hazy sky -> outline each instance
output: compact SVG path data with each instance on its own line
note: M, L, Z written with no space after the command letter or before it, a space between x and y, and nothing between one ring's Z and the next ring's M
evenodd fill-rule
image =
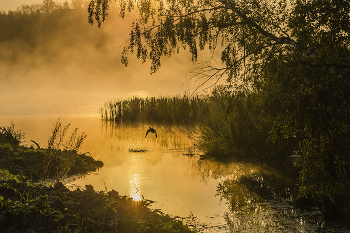
M77 113L89 111L84 106L97 112L107 100L129 97L134 95L145 96L167 96L180 95L193 91L200 84L188 82L188 69L192 66L191 57L188 51L182 51L178 54L162 58L162 66L157 73L150 75L150 61L143 64L134 55L130 54L128 68L121 64L120 57L123 48L126 44L130 30L131 20L124 20L110 15L106 23L99 30L96 25L86 27L81 23L75 22L90 33L81 34L83 29L76 31L77 27L70 27L70 17L62 18L55 33L46 37L40 34L44 40L33 40L38 42L35 47L17 40L0 42L0 57L4 58L0 63L0 86L4 87L0 93L0 115L23 114L35 113L42 110L62 113L66 111ZM40 4L44 0L0 0L0 10L15 10L23 4ZM60 110L61 106L67 106L71 107ZM82 19L87 24L87 16ZM57 0L54 2L63 2L66 0Z
M32 38L36 42L34 47L29 44L17 41L0 41L0 85L3 89L0 93L0 115L12 115L46 113L50 113L63 115L68 113L81 114L92 112L99 114L99 109L107 100L129 97L136 95L144 96L175 95L184 93L187 88L184 84L186 77L186 71L190 63L190 57L187 53L163 59L161 70L155 74L150 75L150 62L143 64L134 55L130 55L129 67L125 67L120 61L121 52L127 41L130 28L128 26L131 22L121 20L120 17L109 17L107 22L99 30L96 25L88 25L87 16L82 15L82 19L63 17L57 25L57 29L46 35L42 32L37 34L38 39ZM16 5L27 4L33 4L33 0L28 2L24 1L16 1ZM3 0L0 0L0 8L6 5ZM76 19L75 24L69 24L72 19Z
M15 10L22 5L28 4L26 5L36 4L40 4L44 1L42 0L0 0L0 10L4 10L6 12L9 10ZM54 2L62 3L66 1L64 0L54 0ZM70 3L71 1L69 0L68 2Z

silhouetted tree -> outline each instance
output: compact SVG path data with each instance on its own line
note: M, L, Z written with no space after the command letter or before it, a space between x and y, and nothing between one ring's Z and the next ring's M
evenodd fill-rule
M48 14L49 13L50 13L55 9L55 5L56 5L54 1L52 0L43 0L42 7L42 11Z
M65 1L63 5L63 9L70 9L68 1Z
M21 5L20 10L22 13L23 14L28 14L28 15L32 13L33 12L31 7L28 5Z
M33 13L40 14L40 12L42 8L41 4L32 4L31 7Z
M158 1L132 1L120 0L120 17L125 17L128 12L137 11L139 16L134 22L128 43L122 54L122 63L128 65L128 54L133 53L142 61L151 60L151 73L158 71L161 65L161 58L177 53L184 47L191 53L193 61L197 61L199 50L209 50L214 58L220 51L222 66L213 66L209 61L198 68L198 72L194 72L205 83L213 79L219 80L224 77L233 94L242 91L247 93L257 92L263 102L259 104L265 111L269 111L273 120L270 139L277 143L282 142L287 139L295 142L294 152L300 156L297 163L300 168L300 192L306 194L311 194L321 206L329 200L339 209L346 210L345 206L350 207L350 167L350 80L350 62L349 39L350 33L350 2L345 0L312 0L308 1L266 0L214 0L194 1L190 0ZM89 23L97 22L98 26L105 20L112 1L108 0L90 1L89 12ZM234 119L238 122L240 118L228 117L226 121Z
M83 10L87 9L87 7L89 3L89 1L87 0L71 0L72 5L74 9Z

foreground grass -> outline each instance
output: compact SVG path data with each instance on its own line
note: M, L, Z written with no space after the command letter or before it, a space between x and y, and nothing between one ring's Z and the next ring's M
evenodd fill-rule
M85 190L79 190L71 191L58 181L54 186L36 185L29 183L24 179L11 175L8 171L0 170L0 197L0 223L2 232L192 232L180 222L158 211L153 211L148 208L149 201L135 201L125 196L119 196L118 192L113 190L107 193L103 192L95 192L92 186L87 185Z
M80 154L75 150L64 150L53 148L37 148L20 146L21 132L14 130L14 126L9 127L0 127L0 232L129 232L192 232L183 223L159 211L148 208L151 202L147 200L137 201L125 196L119 196L118 192L113 190L109 192L96 192L91 185L87 185L85 190L78 189L73 191L69 190L60 181L62 174L73 175L82 174L96 170L103 166L103 162L94 160L91 156ZM46 179L56 179L53 185L34 184L34 182ZM55 127L54 133L59 132L60 127ZM57 139L52 136L50 140L54 142Z
M9 171L13 174L20 175L25 177L29 180L36 182L42 179L43 173L45 172L47 156L47 149L36 149L24 147L17 148L5 147L0 147L0 169L5 169ZM72 175L83 174L89 172L95 171L103 166L103 162L94 160L91 156L75 153L75 158L70 168L66 175ZM53 169L56 164L52 164L52 168L48 173L48 178L56 178L55 175L57 169Z

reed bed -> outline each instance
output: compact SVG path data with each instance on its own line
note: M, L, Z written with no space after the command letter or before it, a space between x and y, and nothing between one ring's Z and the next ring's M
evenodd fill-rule
M208 114L209 110L209 99L205 97L190 97L186 96L164 97L157 97L143 98L135 96L129 99L119 99L106 102L100 110L102 119L109 121L113 121L117 123L132 123L141 122L145 123L154 122L162 124L196 124L200 122L204 116Z

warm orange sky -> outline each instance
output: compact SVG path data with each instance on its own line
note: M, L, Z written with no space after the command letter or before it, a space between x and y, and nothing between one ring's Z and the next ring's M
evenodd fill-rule
M0 0L0 11L2 10L6 12L9 10L15 10L22 5L40 4L44 1L42 0ZM64 0L54 0L54 2L62 3L66 1ZM69 3L72 3L70 2L72 1L68 0Z
M9 98L13 102L0 101L1 112L14 106L25 106L30 109L37 107L38 109L57 101L70 102L98 101L102 103L110 99L136 95L147 96L167 96L188 94L195 90L200 83L196 78L189 82L189 70L192 66L191 56L188 51L183 51L170 57L163 57L161 69L154 74L150 74L150 62L143 63L133 54L129 54L129 64L126 68L120 61L120 56L127 41L130 29L125 29L131 25L131 20L124 20L110 15L107 22L99 30L96 25L91 26L90 36L79 38L79 46L76 42L71 45L65 41L76 40L77 36L74 31L67 30L58 37L50 37L50 43L41 45L34 48L28 48L26 44L17 44L17 41L7 42L6 46L0 45L5 48L1 50L2 54L16 54L16 62L9 60L0 63L0 86L6 87L0 93L0 100ZM44 0L0 0L0 11L15 10L22 5L40 4ZM89 40L93 33L101 33L103 40L103 44L97 44ZM199 55L199 60L204 60L211 55L204 52ZM54 2L63 2L66 0L54 0ZM53 60L47 59L51 53ZM66 25L64 19L60 25ZM87 14L85 19L87 24Z

